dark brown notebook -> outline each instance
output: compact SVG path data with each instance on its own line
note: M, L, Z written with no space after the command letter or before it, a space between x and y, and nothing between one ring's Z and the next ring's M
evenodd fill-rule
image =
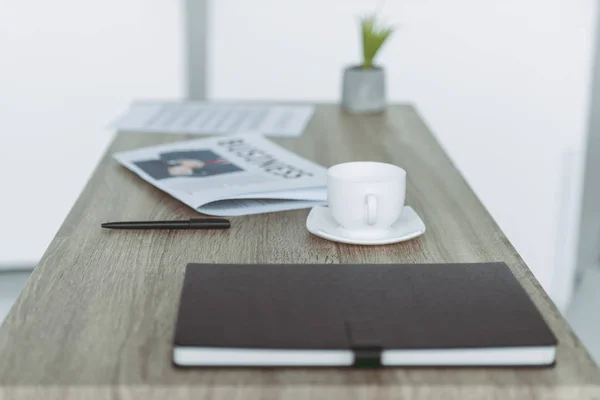
M179 366L443 366L494 365L550 365L554 363L557 340L524 290L505 264L500 262L479 264L335 265L235 265L189 264L186 270L174 342L173 362Z

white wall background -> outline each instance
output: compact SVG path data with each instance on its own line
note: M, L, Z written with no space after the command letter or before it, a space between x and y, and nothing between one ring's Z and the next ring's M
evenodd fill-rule
M113 134L104 129L107 123L125 108L136 97L182 97L184 71L182 15L179 2L171 0L114 0L92 1L62 0L0 0L0 222L0 267L17 267L37 262L71 207Z
M543 285L562 307L570 289L562 283L571 275L579 194L579 170L586 127L596 8L595 0L508 0L504 1L460 0L388 0L381 11L390 22L400 23L400 29L386 46L379 60L387 69L390 100L414 102L447 151ZM358 62L360 51L356 15L375 9L380 1L358 0L306 0L293 2L276 0L220 0L211 2L208 94L214 99L339 100L341 71L345 64Z

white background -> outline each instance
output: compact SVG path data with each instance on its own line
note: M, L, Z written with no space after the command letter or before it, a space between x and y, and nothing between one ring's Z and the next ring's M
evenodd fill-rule
M0 0L0 222L0 268L33 264L39 259L74 202L113 134L103 128L136 97L180 97L183 93L183 73L184 69L182 15L178 2L171 0L113 0L91 1L63 0Z
M390 101L412 101L497 221L548 291L561 303L570 269L579 192L579 169L586 126L596 4L594 0L510 0L501 2L485 0L388 0L381 12L401 27L384 49L379 61L387 70ZM173 0L107 0L103 2L0 0L0 221L0 265L32 262L39 259L82 187L112 134L102 127L136 97L170 98L182 96L184 79L181 4ZM209 20L208 95L213 99L338 100L342 66L359 61L359 40L356 15L376 7L376 1L360 0L211 0Z
M476 192L544 286L559 303L564 303L570 271L573 266L573 242L576 232L579 196L580 166L586 129L593 54L596 2L592 0L514 0L500 1L464 0L387 0L381 14L401 27L382 51L379 61L387 69L389 99L413 102ZM252 98L339 101L341 70L345 64L359 62L360 50L356 16L373 9L381 2L362 0L307 0L293 2L272 0L221 0L213 2L210 16L212 37L209 55L209 96L220 99Z

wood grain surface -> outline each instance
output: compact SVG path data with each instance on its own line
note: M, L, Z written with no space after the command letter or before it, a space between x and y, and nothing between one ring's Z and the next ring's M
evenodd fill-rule
M0 329L0 399L18 398L163 399L364 399L368 398L451 399L600 398L600 372L555 306L410 105L391 106L385 114L364 116L347 115L332 105L321 105L303 137L274 140L285 147L326 166L352 160L373 160L398 164L408 171L407 203L414 208L428 226L425 236L403 243L374 247L342 245L313 236L304 228L308 210L301 210L233 218L230 231L105 231L99 223L112 220L143 220L189 218L199 214L120 167L111 157L112 152L190 138L184 135L118 134ZM172 339L185 264L190 263L385 263L487 262L506 261L559 339L555 368L405 368L378 370L299 369L243 370L178 370L171 365Z

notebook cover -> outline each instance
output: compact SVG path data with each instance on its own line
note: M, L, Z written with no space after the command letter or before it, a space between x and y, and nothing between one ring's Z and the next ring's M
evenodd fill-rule
M556 345L557 341L532 302L505 263L439 264L327 265L303 264L297 265L189 264L186 270L174 340L175 346L275 349L354 349L358 348L409 349L473 348Z

